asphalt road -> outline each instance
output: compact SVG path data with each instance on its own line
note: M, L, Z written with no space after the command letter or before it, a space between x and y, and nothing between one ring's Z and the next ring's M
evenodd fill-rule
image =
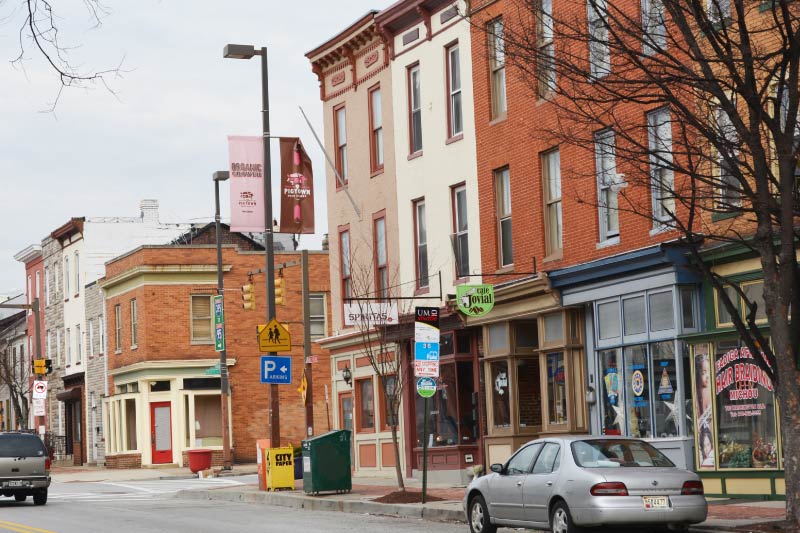
M207 480L164 480L115 483L98 482L90 483L52 483L47 506L34 506L30 497L26 503L17 503L11 498L0 498L0 533L66 533L107 532L130 533L177 532L197 533L332 532L377 532L386 533L403 532L464 533L469 530L466 526L334 512L316 512L261 505L211 501L197 501L174 499L172 493L182 490L241 483L233 479L222 478Z

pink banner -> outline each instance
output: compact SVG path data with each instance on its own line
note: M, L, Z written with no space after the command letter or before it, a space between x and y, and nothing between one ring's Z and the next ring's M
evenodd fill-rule
M231 231L240 232L264 232L263 177L263 137L249 136L229 136L230 188L231 221L230 226Z

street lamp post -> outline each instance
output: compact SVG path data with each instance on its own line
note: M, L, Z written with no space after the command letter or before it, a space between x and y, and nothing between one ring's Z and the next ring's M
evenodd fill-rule
M226 348L224 347L219 353L220 388L221 396L221 417L223 440L223 469L228 470L232 469L232 461L229 436L230 436L229 404L230 388L227 364ZM224 289L221 232L220 202L219 193L219 182L229 180L229 171L218 171L213 174L215 193L215 218L216 236L217 268L218 294L224 298Z
M268 324L275 316L274 254L273 245L271 167L269 104L268 75L268 59L266 46L257 51L252 45L227 44L224 49L223 58L250 59L256 55L261 56L263 148L264 159L263 178L264 208L264 237L265 245L267 308L266 319ZM280 446L279 406L279 397L278 386L271 383L268 387L269 419L269 433L272 446ZM275 356L276 352L268 352L267 356Z

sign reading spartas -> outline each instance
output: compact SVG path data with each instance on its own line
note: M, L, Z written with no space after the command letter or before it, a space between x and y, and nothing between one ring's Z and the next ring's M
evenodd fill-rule
M456 297L459 310L466 315L477 317L485 315L494 307L494 290L493 285L486 284L480 285L460 285L456 287L457 292Z

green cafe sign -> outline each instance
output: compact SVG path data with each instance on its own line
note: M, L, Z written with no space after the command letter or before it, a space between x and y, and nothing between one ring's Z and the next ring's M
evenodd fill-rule
M480 285L458 285L456 297L459 310L466 315L477 317L487 314L494 307L494 290L493 285L486 284Z

